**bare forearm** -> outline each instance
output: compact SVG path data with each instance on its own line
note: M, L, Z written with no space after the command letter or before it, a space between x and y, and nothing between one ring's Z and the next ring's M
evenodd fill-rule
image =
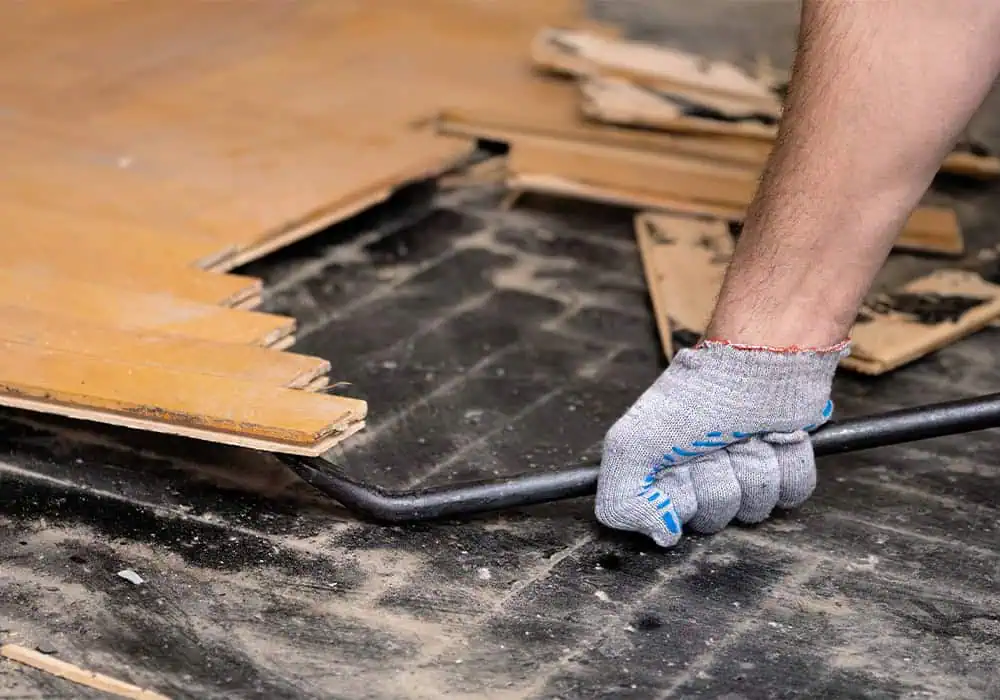
M817 346L835 343L847 336L861 302L902 227L930 183L942 161L990 89L1000 67L1000 0L804 0L799 47L778 142L748 214L707 335L745 344Z

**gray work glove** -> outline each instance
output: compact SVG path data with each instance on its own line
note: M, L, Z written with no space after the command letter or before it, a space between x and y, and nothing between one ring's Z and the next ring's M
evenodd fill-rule
M813 449L807 433L827 421L832 413L831 384L840 359L847 353L846 343L823 350L773 350L710 342L678 352L668 369L637 400L606 434L596 505L596 518L608 527L647 534L660 546L671 547L679 541L683 525L699 533L715 533L734 520L756 524L768 518L774 508L795 508L807 500L815 488L816 476Z

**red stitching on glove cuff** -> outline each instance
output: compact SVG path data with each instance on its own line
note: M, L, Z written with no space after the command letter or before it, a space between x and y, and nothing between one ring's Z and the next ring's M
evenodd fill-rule
M750 345L737 343L715 338L707 338L700 340L693 349L712 346L724 346L739 350L752 351L762 351L783 354L809 353L828 354L841 352L850 346L850 338L830 346L824 347L790 346L784 347L761 345Z

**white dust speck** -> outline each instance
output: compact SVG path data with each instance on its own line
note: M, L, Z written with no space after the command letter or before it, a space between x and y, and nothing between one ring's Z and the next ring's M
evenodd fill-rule
M145 581L138 573L131 569L125 569L116 573L118 576L136 585L142 585Z

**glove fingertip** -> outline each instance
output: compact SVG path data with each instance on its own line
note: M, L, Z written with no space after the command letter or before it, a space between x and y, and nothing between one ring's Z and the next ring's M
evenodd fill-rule
M781 473L781 484L777 507L788 510L800 507L811 497L816 488L817 478L814 455L811 443L807 441L775 447L775 453Z

